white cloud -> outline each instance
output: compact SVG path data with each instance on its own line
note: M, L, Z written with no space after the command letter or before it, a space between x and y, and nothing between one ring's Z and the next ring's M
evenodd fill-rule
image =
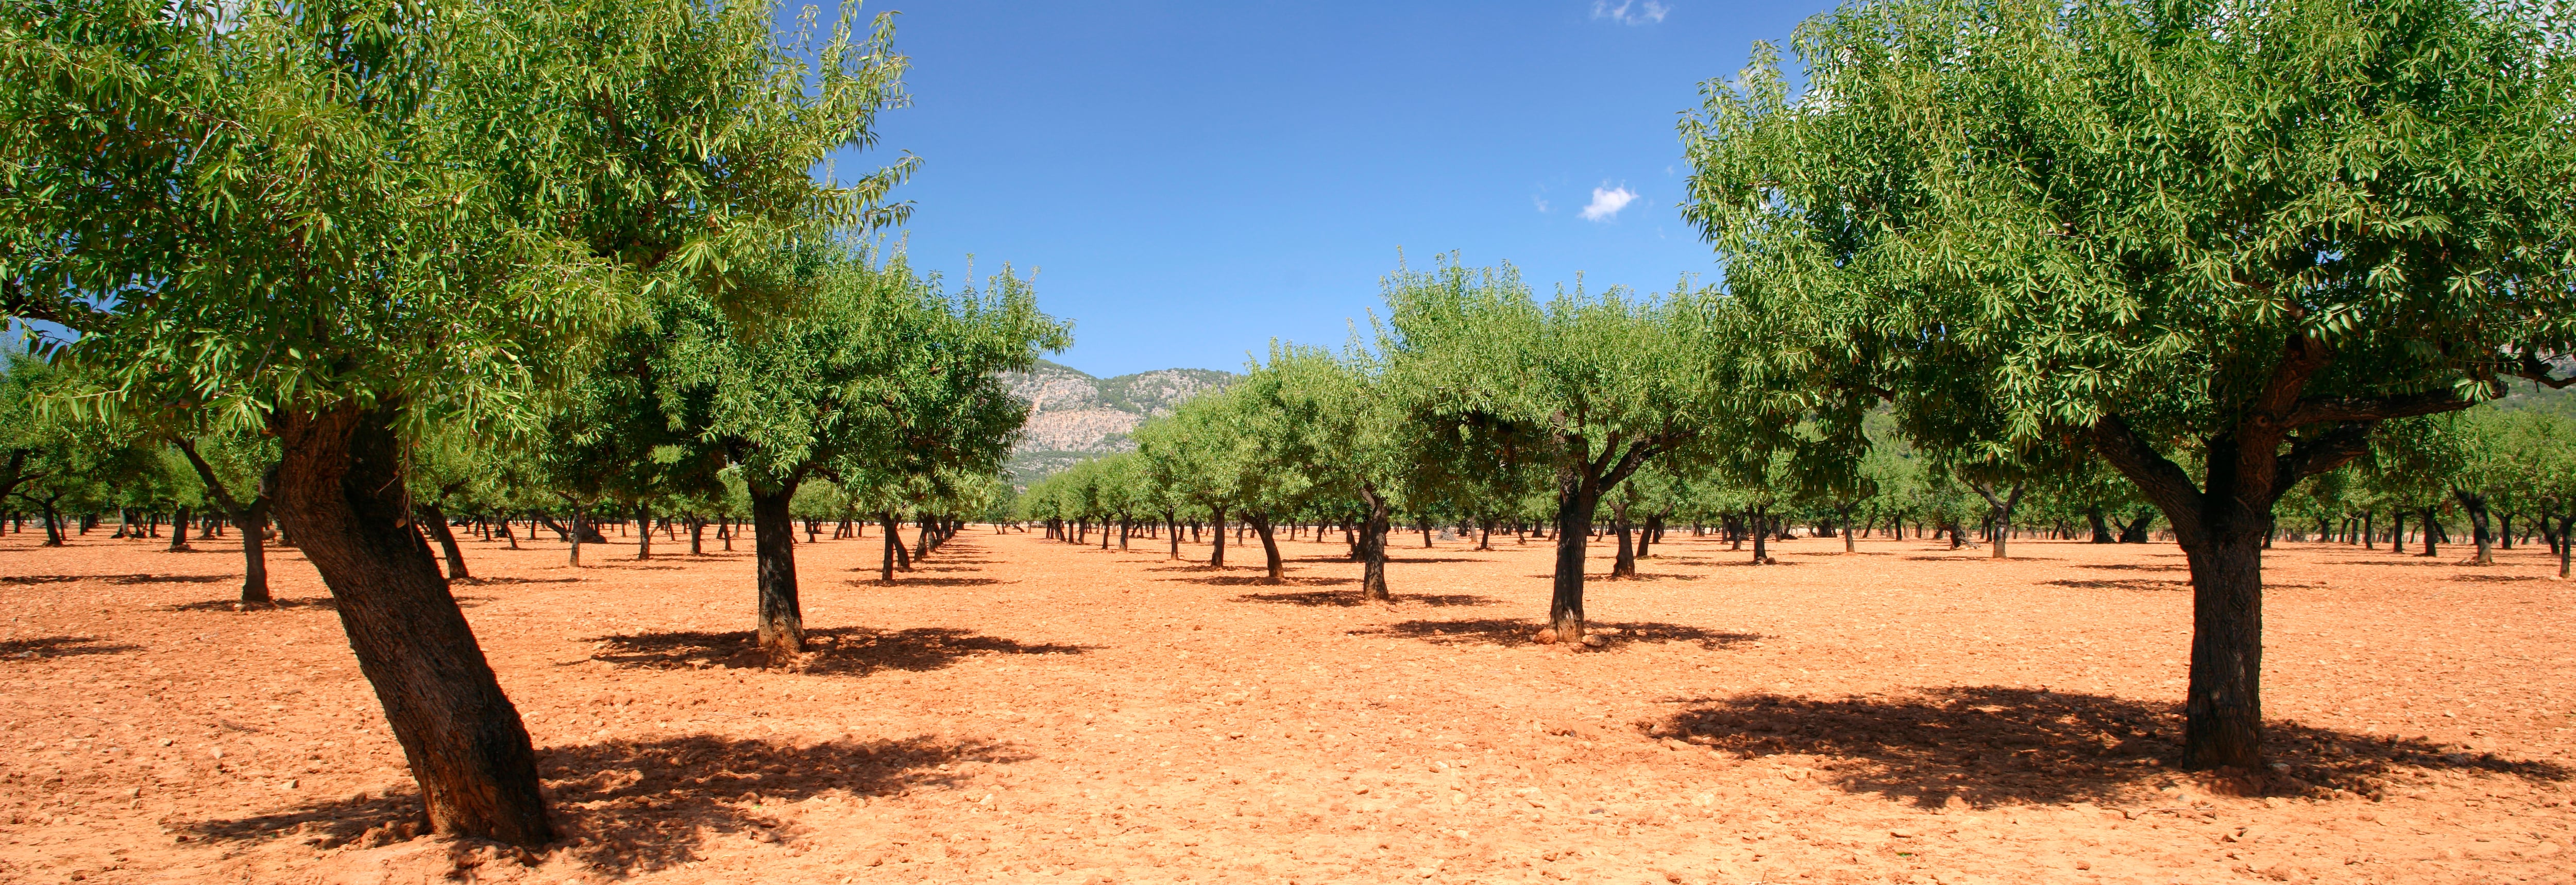
M1534 196L1533 198L1537 211L1544 213L1549 212L1551 206L1549 201L1541 197Z
M1608 221L1639 196L1623 186L1613 189L1593 188L1591 202L1580 211L1579 217L1592 221Z
M1655 0L1622 0L1614 6L1606 0L1594 0L1591 13L1593 19L1607 19L1630 25L1641 25L1661 22L1669 12L1670 7Z

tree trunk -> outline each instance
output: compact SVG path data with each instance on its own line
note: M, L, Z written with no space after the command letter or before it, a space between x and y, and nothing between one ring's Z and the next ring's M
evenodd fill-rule
M1388 541L1392 529L1389 504L1369 486L1363 483L1360 492L1368 511L1357 538L1359 557L1363 565L1361 592L1363 600L1390 601L1391 596L1385 576L1385 569Z
M1559 468L1558 510L1555 522L1556 548L1548 631L1543 634L1547 642L1578 643L1583 639L1585 563L1587 529L1594 517L1599 500L1599 487L1573 468Z
M1266 584L1280 584L1284 576L1284 562L1274 536L1274 528L1265 512L1254 510L1247 511L1244 518L1254 529L1263 546L1267 565Z
M2576 551L2576 535L2571 535L2571 531L2576 531L2576 515L2562 514L2558 519L2558 541L2559 565L2557 577L2564 580L2570 577L2571 551Z
M190 509L183 505L178 507L172 521L172 529L167 550L174 552L190 550L188 543L189 519ZM50 507L47 511L48 529L52 537L58 540L60 536ZM61 546L58 542L52 546Z
M265 605L273 603L265 565L266 526L270 505L268 496L264 495L248 507L240 526L245 562L245 577L240 589L240 602L245 605Z
M694 515L688 520L691 531L689 539L690 543L689 553L693 556L703 555L703 538L706 521L702 518Z
M636 510L638 548L637 559L641 561L649 561L652 557L652 513L646 505L639 504Z
M516 709L504 695L464 616L411 525L407 491L401 482L405 449L393 428L401 407L389 403L365 410L347 402L325 413L281 410L272 414L271 428L284 445L278 484L278 516L328 586L362 672L374 688L422 794L433 831L533 847L552 841L555 833L544 806L531 743Z
M1212 542L1212 550L1209 565L1216 568L1224 568L1224 559L1226 536L1225 526L1226 508L1220 506L1211 508L1211 528L1209 535Z
M883 531L880 576L881 582L891 584L893 580L897 557L900 551L899 533L894 524L893 514L880 512L879 517Z
M1767 564L1770 560L1767 554L1767 541L1772 533L1766 506L1755 506L1750 516L1750 533L1754 542L1753 561L1757 564Z
M801 611L794 554L796 524L789 507L798 483L794 478L778 489L765 491L755 485L750 488L754 529L757 584L757 627L756 646L775 664L785 664L804 651Z
M1181 528L1174 513L1166 512L1164 521L1168 536L1168 559L1176 561L1180 559Z
M2491 566L2495 564L2493 537L2489 529L2489 509L2486 497L2456 489L2454 495L2470 519L2473 539L2476 549L2474 564L2480 566Z
M1632 527L1627 514L1627 502L1623 496L1610 501L1613 512L1613 522L1617 539L1617 550L1611 575L1610 579L1633 578L1636 574L1636 553L1632 540Z
M470 574L458 543L443 511L434 505L423 503L416 505L420 513L428 517L434 533L440 543L447 565L447 579L451 581L468 578Z
M2427 506L2422 511L2423 537L2423 550L2421 557L2438 557L2437 538L2439 530L2435 507Z

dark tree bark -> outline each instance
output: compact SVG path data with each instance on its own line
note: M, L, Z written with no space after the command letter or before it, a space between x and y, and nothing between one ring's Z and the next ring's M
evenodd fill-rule
M2490 566L2495 564L2494 541L2489 527L2490 509L2486 497L2463 490L2454 490L2454 496L2470 519L2473 539L2476 549L2474 565Z
M891 584L898 565L898 557L904 554L894 515L889 512L881 512L878 517L883 533L880 576L881 582ZM909 571L908 560L903 569Z
M188 544L189 520L190 510L185 504L177 507L172 522L168 550L174 552L191 550ZM47 513L49 531L54 529L52 511L49 506ZM59 538L59 531L55 529L55 536Z
M1265 512L1257 510L1247 510L1244 516L1245 521L1251 525L1263 546L1267 569L1266 584L1280 584L1284 576L1284 562L1274 536L1274 528Z
M637 557L639 561L652 559L651 549L653 537L652 513L647 505L639 504L636 510L638 548Z
M1983 483L1969 483L1971 487L1990 504L1989 518L1993 526L1990 558L2007 558L2006 550L2012 515L2022 495L2026 484L2016 482L2006 494L1998 496L1993 488Z
M192 440L174 437L174 444L183 454L217 503L233 520L242 533L245 562L245 578L240 590L239 602L245 605L269 605L272 600L265 567L265 533L277 471L274 465L264 473L259 491L250 501L244 502L234 497L196 450Z
M2089 507L2086 514L2091 531L2090 543L2101 544L2111 544L2116 540L2110 531L2101 506Z
M1542 641L1574 643L1582 641L1584 626L1584 573L1588 528L1596 514L1599 501L1599 486L1581 471L1570 468L1560 468L1558 480L1558 505L1556 517L1556 555L1553 573L1549 628L1542 635Z
M447 566L447 579L451 581L469 578L470 574L459 544L453 533L446 514L433 504L421 503L416 505L420 515L425 517L441 547Z
M1623 498L1615 498L1610 501L1617 540L1617 551L1610 579L1633 578L1636 574L1636 552L1632 539L1632 528L1627 512L1627 501Z
M2423 532L2422 530L2423 551L2420 555L2426 557L2438 557L2437 539L2441 534L2435 508L2427 505L2422 512Z
M764 490L755 485L750 490L755 538L757 594L757 626L756 645L775 664L784 665L805 650L794 551L796 525L789 508L800 477L793 477L780 488Z
M501 690L463 614L410 522L411 510L402 479L404 448L393 427L400 405L364 409L345 403L323 412L281 410L272 414L270 427L284 445L277 486L277 516L329 587L359 665L381 702L423 796L431 827L438 832L536 847L553 839L528 735L515 708Z
M1213 545L1210 559L1208 563L1211 567L1221 568L1225 566L1224 558L1227 533L1225 529L1226 523L1226 508L1222 506L1211 507L1211 527L1209 533Z
M2337 468L2366 450L2369 432L2382 420L2465 408L2469 404L2444 391L2378 400L2301 397L2309 379L2331 362L2333 352L2322 342L2296 335L2286 342L2280 361L2250 398L2236 424L2201 440L2203 476L2197 484L2185 470L2156 451L2117 414L2106 416L2091 428L2097 450L2164 513L2189 564L2194 586L2194 624L2183 761L2194 768L2231 767L2257 771L2263 759L2260 684L2262 647L2262 549L2273 527L2272 506L2303 478Z
M1758 564L1766 564L1771 561L1767 554L1767 541L1772 534L1770 518L1767 512L1767 506L1757 505L1752 511L1750 518L1750 529L1754 544L1753 561Z
M1392 529L1390 505L1372 486L1362 482L1360 491L1366 513L1358 532L1356 552L1362 564L1361 595L1364 600L1387 601L1392 598L1385 575L1388 542Z

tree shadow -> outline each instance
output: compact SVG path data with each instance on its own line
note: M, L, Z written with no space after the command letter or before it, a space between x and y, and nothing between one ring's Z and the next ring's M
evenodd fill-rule
M539 764L563 839L583 862L617 877L662 870L697 860L709 835L742 835L768 842L792 842L809 832L781 818L781 806L809 799L904 795L919 789L953 789L967 779L976 765L1017 763L1034 757L1006 744L982 740L958 741L922 736L891 740L838 740L801 747L790 743L699 734L650 740L617 741L542 749ZM385 841L383 833L419 821L423 814L417 794L407 789L312 804L272 814L194 822L179 828L189 837L215 842L267 841L298 836L318 846Z
M91 580L120 585L132 585L174 583L218 583L239 578L222 575L161 575L144 573L115 575L42 575L0 576L0 585L31 585L74 582Z
M1354 636L1389 636L1416 639L1437 644L1490 644L1507 645L1534 644L1533 635L1543 624L1536 619L1490 619L1416 620L1349 631ZM1587 622L1587 635L1600 635L1606 643L1602 650L1615 650L1638 643L1693 642L1708 650L1761 639L1760 635L1708 630L1694 626L1656 622Z
M1387 558L1389 563L1424 564L1455 563L1472 563L1489 562L1489 559L1476 557L1411 557L1397 556L1391 552ZM1342 560L1356 564L1357 560Z
M2045 585L2087 589L2113 589L2152 592L2164 592L2187 591L2191 589L2191 582L2187 580L2150 579L2056 579L2040 582Z
M872 578L848 581L851 586L910 586L943 587L981 586L1014 583L1000 579L988 578L919 576L908 577L899 572L891 581Z
M35 659L83 655L116 654L138 651L140 646L117 643L106 643L94 637L77 637L63 636L0 640L0 659Z
M864 676L880 670L928 671L942 669L966 657L999 654L1022 655L1082 654L1091 646L1023 643L961 629L929 627L890 631L848 627L807 630L807 651L791 669L811 674ZM591 657L616 666L649 669L697 669L716 666L731 669L766 669L772 666L769 657L755 646L755 634L750 631L717 632L675 631L598 637L590 640L605 646Z
M2385 566L2437 567L2456 567L2460 563L2446 558L2426 558L2417 553L2391 554L2387 559L2329 561L2321 564L2334 565Z
M450 584L462 584L470 586L492 585L539 584L579 583L583 578L575 577L551 578L535 578L504 576L502 577L470 577L451 580Z
M2122 563L2100 564L2087 563L2077 567L2100 570L2129 571L2188 572L2188 566L2176 564L2130 564Z
M2540 581L2545 579L2535 576L2519 575L2460 574L2452 576L2450 580L2474 582L2521 582Z
M2106 696L1978 686L1933 688L1905 695L1813 699L1760 693L1675 700L1689 707L1646 726L1651 736L1675 736L1753 757L1787 755L1828 757L1819 776L1849 792L1873 794L1938 808L1953 796L1978 807L2017 802L2051 804L2119 800L2178 773L2163 765L2178 758L2179 746L2169 740L2184 725L2178 707ZM2382 778L2402 768L2473 771L2560 783L2576 773L2557 763L2449 753L2429 741L2349 733L2275 720L2265 725L2268 758L2286 770L2254 776L2238 773L2219 776L2230 792L2329 795L2332 788L2367 794L2383 788Z
M312 597L276 598L265 604L252 603L246 604L236 600L205 600L155 607L155 611L172 612L226 612L311 609L329 611L336 611L336 600L328 596Z
M1226 587L1255 586L1333 586L1357 583L1355 578L1287 575L1275 582L1270 581L1265 573L1260 575L1216 576L1200 578L1164 578L1156 580L1164 582Z
M1256 594L1236 596L1233 601L1308 606L1357 607L1370 603L1356 593L1344 592L1311 591ZM1411 603L1437 607L1450 606L1477 606L1498 604L1498 600L1488 597L1465 594L1397 594L1389 603ZM1353 584L1353 579L1318 580L1314 583Z

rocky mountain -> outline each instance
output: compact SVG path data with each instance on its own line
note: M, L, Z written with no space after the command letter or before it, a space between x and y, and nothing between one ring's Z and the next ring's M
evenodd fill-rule
M1032 412L1023 438L1005 468L1014 483L1025 484L1089 456L1134 449L1128 434L1148 417L1167 414L1190 397L1222 388L1238 377L1228 372L1202 369L1166 369L1102 378L1052 362L1042 361L1031 372L1004 375L1014 394L1030 403Z

